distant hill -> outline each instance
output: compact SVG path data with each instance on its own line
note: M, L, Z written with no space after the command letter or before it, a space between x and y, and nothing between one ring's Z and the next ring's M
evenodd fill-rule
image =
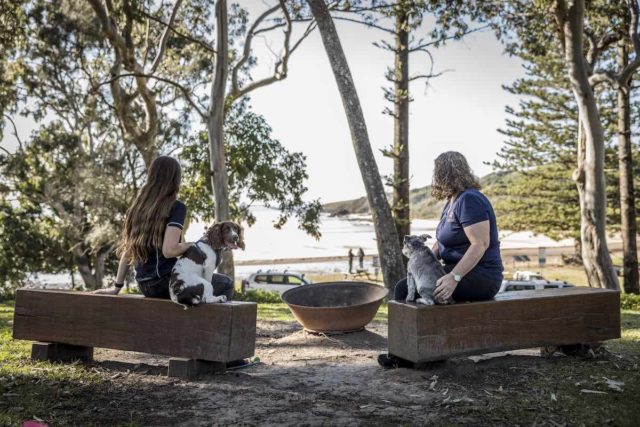
M411 212L412 218L433 219L438 219L440 215L444 202L435 200L431 196L431 185L423 187L412 189L410 193ZM322 206L324 211L334 215L359 214L365 214L369 213L369 206L366 197L362 197L355 199L328 203ZM484 188L490 186L503 177L495 173L492 173L481 178L480 180ZM387 198L391 199L391 194L389 193Z

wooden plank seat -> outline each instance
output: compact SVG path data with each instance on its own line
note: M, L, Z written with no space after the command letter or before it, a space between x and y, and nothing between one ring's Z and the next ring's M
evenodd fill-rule
M249 302L232 302L221 304L207 304L187 310L169 300L153 299L133 295L121 296L99 295L88 293L64 291L19 289L16 298L13 332L13 338L36 341L32 347L32 359L65 361L79 359L87 361L92 359L93 347L142 352L170 356L168 375L173 377L192 378L202 373L223 372L228 362L254 356L255 347L257 304Z
M536 347L555 346L565 346L595 343L620 337L620 293L612 290L578 287L574 288L550 289L535 291L515 291L498 294L494 300L450 305L427 306L390 301L388 312L388 339L389 353L417 364L445 360L451 357Z

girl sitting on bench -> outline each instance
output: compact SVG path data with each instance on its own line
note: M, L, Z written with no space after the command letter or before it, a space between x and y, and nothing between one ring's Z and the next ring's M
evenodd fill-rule
M142 294L146 297L169 299L169 282L172 269L177 260L193 243L181 242L183 227L187 212L186 205L177 199L181 181L181 169L178 161L168 156L162 156L155 159L149 168L146 181L126 213L121 242L118 252L120 260L114 287L99 290L94 293L117 295L124 285L124 281L130 264L134 264L136 281ZM214 273L212 280L215 296L225 295L230 302L235 288L232 279L226 275Z

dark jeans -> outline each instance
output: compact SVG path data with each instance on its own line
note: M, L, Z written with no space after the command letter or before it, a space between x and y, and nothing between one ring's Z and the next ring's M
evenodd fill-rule
M470 301L479 301L492 299L497 293L501 285L501 281L494 278L489 278L478 272L474 270L465 275L458 284L452 296L455 302ZM408 293L406 278L401 280L396 284L394 292L394 300L404 302ZM445 265L445 271L450 272L456 265Z
M169 290L170 273L160 278L143 281L138 283L140 290L145 297L153 298L170 299ZM222 274L214 273L211 280L213 286L214 296L226 295L228 301L232 300L234 292L234 284L231 278Z

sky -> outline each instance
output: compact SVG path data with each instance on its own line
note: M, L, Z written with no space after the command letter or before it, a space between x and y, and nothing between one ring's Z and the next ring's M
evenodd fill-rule
M502 85L510 83L524 74L520 61L504 54L502 46L491 32L477 32L432 51L434 59L434 71L451 70L431 80L428 89L422 81L413 82L410 91L415 100L410 105L410 157L411 187L420 187L430 184L434 158L443 151L456 150L464 154L477 175L482 176L492 171L485 163L494 160L504 138L497 130L505 124L505 106L517 104L519 98L502 90ZM285 80L257 90L251 93L251 107L266 118L273 130L273 135L289 150L302 152L307 156L308 186L307 199L320 198L323 203L359 197L365 194L340 96L318 31L308 37L291 57L288 76ZM337 27L356 86L365 117L371 142L381 174L391 174L392 160L382 156L379 150L393 143L393 122L390 116L381 113L388 104L383 98L382 87L388 84L384 78L385 69L394 63L392 54L375 47L372 43L386 37L384 33L352 23L338 22ZM260 66L256 70L256 76L266 73L273 61L265 47L268 40L255 40ZM410 63L410 73L428 71L428 62L425 55L413 54ZM17 121L21 138L26 138L34 127L30 120L19 117ZM260 1L251 0L247 3L252 17L266 6ZM15 144L7 127L2 146L9 147Z

